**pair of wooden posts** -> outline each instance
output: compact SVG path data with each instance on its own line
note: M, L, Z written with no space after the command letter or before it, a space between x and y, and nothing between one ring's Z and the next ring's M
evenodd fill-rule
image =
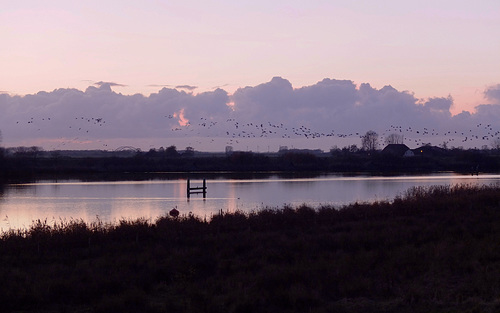
M206 183L206 179L203 179L203 186L201 187L191 187L190 184L190 179L187 179L187 199L188 197L189 199L191 194L196 194L201 193L203 194L203 198L206 198L207 188Z

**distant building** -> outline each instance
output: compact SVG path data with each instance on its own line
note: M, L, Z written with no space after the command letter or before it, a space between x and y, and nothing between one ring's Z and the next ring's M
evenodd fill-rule
M433 157L436 156L441 156L445 155L447 151L445 149L438 147L430 145L425 145L416 149L413 149L414 154L417 155Z
M411 157L415 156L414 152L410 149L408 150L404 153L403 157Z
M383 154L386 154L401 157L409 157L414 156L414 155L413 151L409 149L409 147L404 144L388 144L382 151Z

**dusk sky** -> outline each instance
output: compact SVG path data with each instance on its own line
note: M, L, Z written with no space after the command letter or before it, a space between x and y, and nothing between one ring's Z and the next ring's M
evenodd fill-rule
M500 4L497 0L465 1L388 1L259 1L39 1L1 1L0 30L0 128L3 146L36 145L48 149L112 149L128 145L146 149L174 144L180 149L190 145L197 150L221 150L227 145L255 151L277 150L280 145L326 149L335 145L360 144L359 136L372 128L383 136L395 131L405 135L405 143L412 148L427 142L438 144L446 141L451 146L484 146L500 136Z

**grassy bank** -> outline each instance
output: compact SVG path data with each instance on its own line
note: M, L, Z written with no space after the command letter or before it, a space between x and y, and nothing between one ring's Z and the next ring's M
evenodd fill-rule
M208 221L192 216L162 217L154 221L141 220L122 221L117 225L76 221L53 225L39 220L27 230L2 233L0 243L0 310L35 312L67 311L92 312L378 312L496 312L500 310L500 186L478 187L448 187L416 188L390 203L354 204L340 208L324 207L314 209L309 207L270 209L248 214L240 213L218 214Z

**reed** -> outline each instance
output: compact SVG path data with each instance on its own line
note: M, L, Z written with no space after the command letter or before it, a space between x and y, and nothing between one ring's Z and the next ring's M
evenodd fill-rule
M473 186L462 185L410 189L392 201L369 203L355 203L341 207L325 206L314 208L304 205L298 207L266 208L249 213L239 212L219 212L208 220L188 214L177 217L163 216L153 221L147 219L123 220L113 224L105 224L98 219L91 224L78 220L51 222L37 220L27 230L11 230L0 235L0 311L46 312L67 311L106 312L112 311L141 312L367 312L497 312L500 308L500 248L500 186Z

